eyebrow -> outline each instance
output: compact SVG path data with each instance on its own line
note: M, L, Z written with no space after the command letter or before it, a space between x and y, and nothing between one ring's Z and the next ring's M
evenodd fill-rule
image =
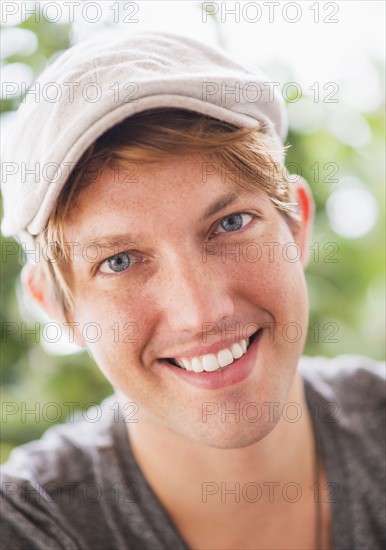
M103 237L96 236L87 238L81 243L84 247L86 245L93 246L91 245L98 246L105 249L113 249L122 246L130 247L133 249L138 248L138 242L142 240L140 235L136 236L128 234L117 234L115 235L110 235ZM250 193L240 190L229 192L218 199L205 210L199 221L201 223L221 211L235 202L240 196L245 194L247 195Z
M239 197L241 193L240 192L232 191L223 196L218 199L211 205L207 208L202 216L199 221L202 222L212 216L216 214L228 206L234 203Z
M86 238L81 244L84 248L86 245L90 247L94 246L99 247L103 249L112 249L116 253L120 252L119 248L123 246L133 250L137 249L139 240L138 237L136 239L133 235L125 234L115 234L102 237Z

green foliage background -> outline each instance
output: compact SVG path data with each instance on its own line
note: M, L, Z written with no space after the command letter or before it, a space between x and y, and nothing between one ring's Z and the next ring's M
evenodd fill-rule
M309 331L305 354L332 356L342 353L358 353L381 359L384 355L384 222L385 218L384 199L384 106L377 112L362 113L372 132L372 142L361 149L355 149L344 144L324 130L303 135L290 129L288 141L291 145L286 159L290 166L301 166L303 175L311 184L316 204L315 228L312 243L319 243L319 258L316 257L316 244L306 273L310 295L310 325L315 329ZM38 437L53 423L49 420L55 416L54 408L37 422L33 414L25 414L25 421L21 422L22 402L26 411L40 406L41 410L48 403L77 403L79 408L98 402L113 391L86 353L60 356L49 356L36 342L39 336L29 335L22 341L20 331L12 337L4 333L6 322L18 323L26 322L28 328L33 328L35 320L20 313L17 297L18 280L21 267L21 254L2 259L1 313L2 317L1 389L2 406L15 406L18 414L8 416L2 427L1 441L2 445L1 460L5 460L12 447ZM337 184L330 181L324 165L332 161L339 166L338 179L346 174L354 174L366 184L378 203L379 215L377 225L362 238L346 240L334 233L329 225L326 213L326 200ZM69 47L71 28L70 24L54 24L43 19L38 23L31 17L17 27L34 32L38 39L38 49L30 56L15 55L4 60L5 64L20 62L25 63L32 68L36 77L54 56ZM1 101L1 113L16 109L20 99ZM339 247L335 263L329 263L331 248L322 248L330 242ZM320 176L317 182L313 168L315 162L319 162ZM338 326L338 332L331 337L331 322ZM2 238L2 250L14 240ZM62 407L63 414L54 420L64 421L67 408ZM376 67L381 75L383 67Z

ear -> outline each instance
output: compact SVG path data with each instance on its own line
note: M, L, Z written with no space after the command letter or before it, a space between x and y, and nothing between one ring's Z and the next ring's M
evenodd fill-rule
M21 281L24 289L33 300L49 317L62 325L70 321L65 314L62 306L56 297L52 282L44 271L39 265L28 262L23 268L21 274ZM78 346L85 347L85 343L79 330L74 325L74 341Z
M309 247L312 232L314 216L314 202L311 190L306 180L300 176L290 176L291 183L293 186L296 199L298 203L300 219L294 231L295 240L302 250L302 263L304 268L307 266L310 254Z

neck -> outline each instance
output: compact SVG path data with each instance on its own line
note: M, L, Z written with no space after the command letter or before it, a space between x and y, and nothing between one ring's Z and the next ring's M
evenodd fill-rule
M181 492L181 480L183 480L183 489L185 502L189 502L189 495L201 498L204 490L214 491L224 482L231 487L236 483L243 484L252 482L261 484L271 482L280 488L287 483L313 483L314 467L314 447L312 427L304 396L301 378L296 374L287 401L296 403L302 415L297 422L290 422L288 417L282 417L272 431L262 440L243 448L231 449L220 449L201 444L143 418L136 424L130 424L129 435L134 455L146 478L161 501L173 498L173 480L175 480L177 493ZM294 415L293 408L290 414Z
M201 444L154 423L140 420L137 424L130 424L129 435L134 455L147 481L189 547L200 549L215 548L234 549L242 547L248 549L265 548L329 548L329 506L316 504L314 490L325 483L324 472L319 470L311 418L306 404L301 377L296 374L286 403L296 403L302 415L297 422L290 422L288 417L282 417L272 431L263 439L244 448L220 449ZM321 505L324 509L322 520Z

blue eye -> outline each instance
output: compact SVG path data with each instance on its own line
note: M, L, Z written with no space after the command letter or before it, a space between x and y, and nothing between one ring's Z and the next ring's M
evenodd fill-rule
M100 270L105 273L109 273L112 271L118 273L126 270L131 265L132 261L128 253L123 252L109 258L101 265ZM109 271L107 268L108 265Z
M216 232L230 232L239 230L252 220L253 216L251 214L243 213L237 213L224 217L219 223L222 230Z

